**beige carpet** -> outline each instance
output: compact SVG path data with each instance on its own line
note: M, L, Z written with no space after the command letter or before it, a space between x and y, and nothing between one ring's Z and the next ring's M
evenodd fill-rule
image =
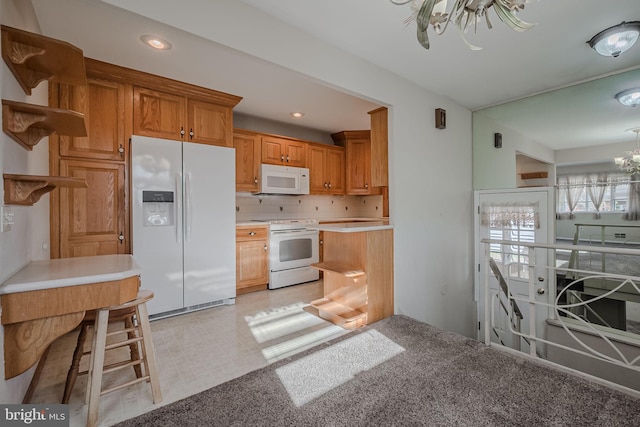
M393 316L334 340L203 392L119 424L123 427L142 426L492 426L637 426L640 419L640 400L593 383L490 348L476 341L416 321L404 316ZM297 369L293 381L299 383L299 393L304 394L305 386L313 387L323 375L330 376L326 369L311 369L310 366L330 366L331 360L337 365L355 365L346 369L338 369L346 372L346 381L330 381L333 385L310 399L293 396L278 374L292 364L301 364L304 369ZM359 350L348 342L365 337L366 345ZM314 355L333 348L338 350L326 352L322 361L314 360Z

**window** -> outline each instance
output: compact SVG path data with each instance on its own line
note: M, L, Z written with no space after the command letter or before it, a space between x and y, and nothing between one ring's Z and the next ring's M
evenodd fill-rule
M604 174L597 174L589 175L585 174L577 175L566 175L558 177L558 203L557 212L561 213L592 212L625 212L628 204L629 182L629 176L622 174L611 174L602 175ZM604 187L604 193L599 210L597 210L590 196L589 187ZM569 198L573 199L574 205L573 209L570 208Z
M499 205L487 204L482 205L482 225L488 226L490 239L511 241L510 244L491 243L490 248L490 255L501 267L502 273L512 278L527 280L529 276L528 268L529 262L529 247L521 246L515 242L535 243L535 229L539 228L538 203L525 203L523 204L503 204Z

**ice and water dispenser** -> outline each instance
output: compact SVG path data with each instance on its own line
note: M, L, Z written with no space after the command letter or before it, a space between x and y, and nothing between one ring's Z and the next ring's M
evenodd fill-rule
M142 202L143 224L146 227L161 226L174 226L174 191L142 191Z

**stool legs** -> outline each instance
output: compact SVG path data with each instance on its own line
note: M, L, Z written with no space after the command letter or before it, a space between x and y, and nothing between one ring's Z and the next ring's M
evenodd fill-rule
M162 401L162 396L157 373L155 356L153 342L152 344L151 332L146 304L137 305L137 317L140 327L143 340L142 341L142 348L143 358L145 361L146 373L149 377L149 380L151 384L153 401L154 403L158 403Z
M135 332L133 331L134 325L132 317L127 317L124 321L125 329L129 330L127 334L129 340L132 340L136 338ZM129 344L130 352L130 361L136 361L140 359L140 354L139 349L137 343L133 342ZM133 366L137 378L142 378L142 372L140 364L137 364Z
M107 346L106 342L108 334L107 332L109 316L109 309L98 309L95 323L95 331L90 362L89 373L86 393L88 406L87 427L95 427L98 421L99 409L99 400L101 395L145 380L151 383L153 402L158 404L162 399L161 391L157 374L155 356L147 310L145 302L154 295L147 291L141 302L136 305L136 314L138 337L132 331L128 338L140 343L139 347L142 354L142 361L145 367L144 375L135 380L106 390L102 390L102 377L104 366L105 352L107 348L113 348L116 344ZM131 347L129 351L133 352L135 348ZM136 353L138 350L136 344Z
M92 427L97 426L99 405L99 400L101 392L102 380L102 373L104 362L109 313L109 309L99 309L97 313L95 324L95 331L89 368L86 397L88 401L88 410L87 427Z
M65 404L69 403L70 396L76 381L78 374L80 361L84 351L84 343L85 343L89 326L83 324L78 335L77 344L73 354L72 363L68 372L63 395L62 403Z

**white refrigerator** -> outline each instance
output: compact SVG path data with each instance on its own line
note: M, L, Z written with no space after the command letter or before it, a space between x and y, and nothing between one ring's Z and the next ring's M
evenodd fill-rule
M158 317L220 304L234 304L236 294L235 239L235 149L138 136L132 136L131 157L133 256L142 269L142 287L153 291L155 296L148 304L149 313Z

